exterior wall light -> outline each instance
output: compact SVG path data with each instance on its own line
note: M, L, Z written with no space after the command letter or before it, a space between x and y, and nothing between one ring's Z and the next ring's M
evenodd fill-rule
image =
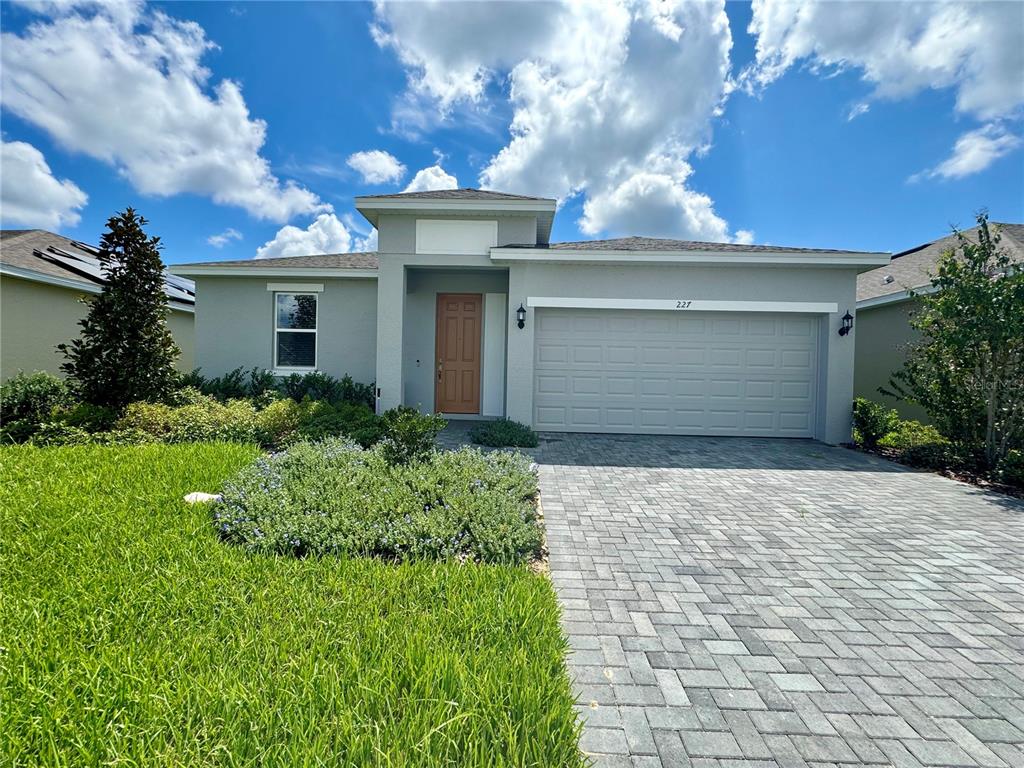
M526 313L525 309L521 303L519 307L516 311L516 315L517 323L519 329L523 329L525 327Z
M838 331L840 336L845 336L849 334L853 327L853 318L849 312L847 311L842 318L842 325Z

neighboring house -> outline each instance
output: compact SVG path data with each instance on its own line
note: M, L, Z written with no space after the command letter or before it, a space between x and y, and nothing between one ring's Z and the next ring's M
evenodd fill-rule
M64 358L56 349L57 344L69 342L80 335L79 321L89 311L80 298L99 293L104 282L95 247L42 230L0 230L0 381L20 372L46 371L59 375ZM166 284L169 309L168 326L182 353L176 365L181 371L193 369L194 303L194 287L192 281L168 274Z
M903 417L928 421L922 408L883 395L877 390L881 387L888 388L889 378L903 366L908 345L920 337L910 325L909 319L918 302L909 296L910 289L922 294L931 291L931 276L936 273L940 256L958 247L958 240L954 234L896 254L888 264L860 275L857 282L857 313L855 395L894 406ZM1002 237L999 247L1006 250L1014 261L1024 262L1024 225L991 222L989 227L1000 232ZM963 231L966 237L976 242L978 227Z
M854 338L839 333L844 313L854 311L857 274L890 261L886 254L638 238L550 244L555 200L468 189L357 197L356 208L378 231L379 252L178 265L173 271L197 280L196 362L208 376L242 366L262 366L281 374L314 370L376 384L379 410L405 404L464 418L508 417L547 431L811 437L834 443L848 440L853 382Z

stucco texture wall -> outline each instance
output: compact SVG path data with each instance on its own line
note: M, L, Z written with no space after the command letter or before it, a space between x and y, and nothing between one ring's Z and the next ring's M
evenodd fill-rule
M88 308L78 300L83 296L91 295L77 290L7 276L0 279L0 379L5 379L21 371L29 372L40 370L59 375L64 358L56 349L57 344L68 342L79 335L78 321L85 316ZM182 353L177 363L178 370L188 371L194 367L194 316L190 313L172 311L168 318L168 326Z
M441 215L386 215L381 217L378 229L378 252L382 254L416 254L416 218L429 219L439 219L444 218L465 219L465 216L446 217ZM479 217L482 220L498 221L497 242L499 246L515 244L535 245L537 237L537 223L536 216L504 216L491 215Z
M817 437L831 443L848 442L850 433L850 415L853 393L854 341L836 334L843 313L855 307L856 270L851 268L801 268L732 266L579 265L573 264L515 263L510 267L509 288L509 306L514 307L531 296L589 298L727 300L745 301L836 302L839 311L822 317L823 328L819 358L820 376ZM530 308L525 330L510 329L508 339L507 413L509 417L529 423L533 417L532 390L534 343L534 311Z
M196 279L196 364L206 376L221 375L238 367L273 369L274 333L274 292L267 289L268 282L287 284L321 283L324 288L318 299L317 370L338 377L348 374L359 383L372 383L375 377L376 351L377 284L374 279L305 278L292 280L270 277L224 277L202 276Z
M878 387L887 387L891 375L901 368L906 357L906 347L920 338L920 334L910 326L909 317L915 306L916 301L909 300L901 302L859 310L854 330L856 344L854 386L855 395L893 407L905 418L928 422L927 413L918 406L895 400L878 392Z

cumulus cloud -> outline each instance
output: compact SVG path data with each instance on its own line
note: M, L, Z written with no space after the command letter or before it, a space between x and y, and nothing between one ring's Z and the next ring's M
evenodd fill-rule
M4 142L0 146L0 208L5 223L16 224L29 227L55 230L65 226L76 226L80 220L79 210L87 203L88 197L78 186L68 179L57 179L53 174L42 153L32 145L21 141Z
M1011 2L815 2L795 3L790 0L754 0L752 21L747 31L756 36L756 61L741 79L751 88L767 85L800 61L816 69L860 71L864 80L872 84L877 98L900 99L927 89L953 89L956 93L956 110L986 120L1008 115L1024 105L1024 86L1020 77L1024 69L1024 26L1020 4Z
M353 232L339 217L332 213L320 214L307 228L301 228L291 225L284 226L277 233L274 238L257 248L256 259L374 250L376 246L376 229L364 238Z
M451 189L458 188L458 179L444 170L439 163L418 171L414 176L403 192L412 192Z
M207 238L207 243L218 249L222 248L230 242L234 240L242 240L243 236L238 230L229 227L221 233L215 234Z
M141 193L162 196L189 193L205 196L221 204L239 206L258 218L284 222L295 215L330 210L314 193L290 181L282 182L272 172L269 162L260 153L266 139L266 122L250 117L240 86L231 79L210 83L210 73L201 63L206 52L214 46L197 23L175 19L160 11L147 11L135 3L87 4L81 7L61 2L38 7L52 15L32 23L22 34L3 33L0 48L0 91L4 108L42 129L68 150L83 153L112 165Z
M375 184L380 184L400 181L405 173L406 167L388 152L381 150L371 150L354 153L348 157L346 162L348 166L359 173L364 183Z
M755 243L755 233L750 230L741 230L736 230L734 241L739 244L749 245Z
M728 239L728 225L715 212L710 198L688 187L689 157L709 141L711 124L729 90L729 54L732 43L723 3L651 2L618 0L601 3L413 4L377 4L374 34L379 45L394 50L407 69L409 96L400 103L432 103L443 116L460 104L483 108L490 99L503 97L505 85L512 110L509 141L481 171L480 182L483 187L566 199L580 193L585 199L581 229L589 234L655 233L643 228L655 225L658 234L699 239ZM493 29L502 29L502 45L493 45Z
M956 179L964 177L984 170L997 160L1020 146L1021 138L1007 131L1003 126L996 124L988 124L978 129L966 133L959 137L954 146L951 155L933 168L910 177L909 181L913 182L928 178Z

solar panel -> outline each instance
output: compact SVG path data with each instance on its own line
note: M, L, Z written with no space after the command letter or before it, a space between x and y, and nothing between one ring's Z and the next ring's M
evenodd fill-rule
M43 258L93 282L101 285L106 283L106 270L97 258L88 253L73 251L52 246L45 251L34 251L36 256ZM164 272L164 293L170 298L183 303L195 304L194 281ZM91 249L95 254L100 252L96 249ZM75 243L76 247L81 244Z

